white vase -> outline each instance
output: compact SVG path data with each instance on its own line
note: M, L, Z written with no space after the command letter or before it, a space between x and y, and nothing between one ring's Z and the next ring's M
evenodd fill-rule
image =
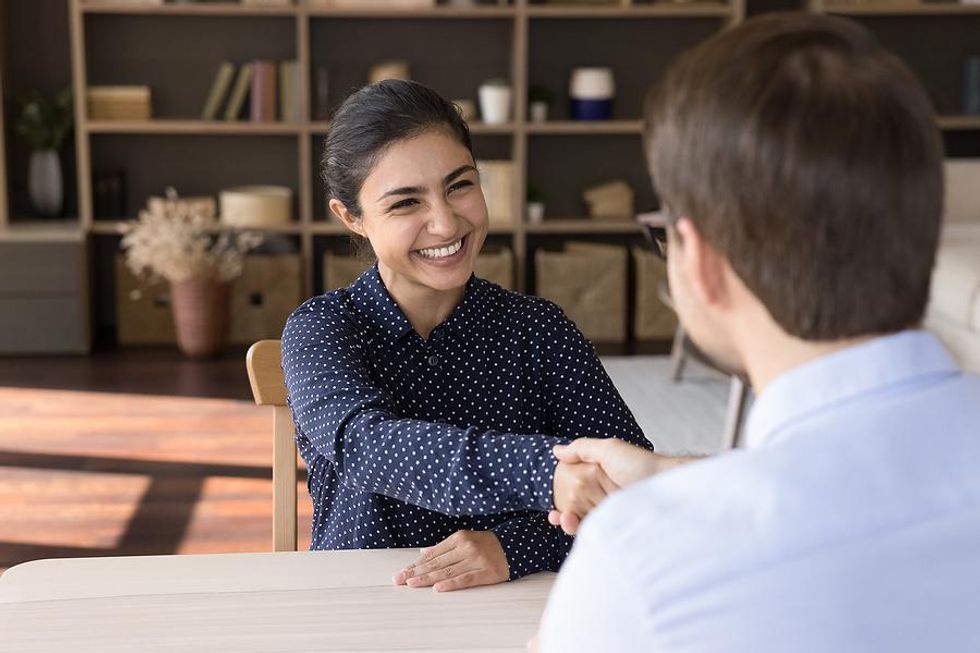
M510 118L511 102L511 90L510 86L490 85L484 85L479 88L479 100L482 119L486 124L493 125L506 124Z
M29 178L28 183L30 199L35 210L42 215L53 216L60 214L63 200L63 184L61 167L58 152L52 149L32 151L29 163Z
M547 121L548 113L548 103L541 101L534 101L530 103L529 110L531 121L538 123Z
M529 224L541 224L543 220L545 211L545 204L542 202L528 202L526 207L527 211L527 216Z

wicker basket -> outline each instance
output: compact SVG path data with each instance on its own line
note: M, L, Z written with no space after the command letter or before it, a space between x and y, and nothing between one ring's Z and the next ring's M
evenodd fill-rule
M300 256L295 254L279 255L255 255L246 257L242 276L233 282L230 341L237 344L250 344L258 340L280 338L288 315L302 302L301 279L302 271Z
M677 325L677 318L673 311L660 300L657 287L666 283L667 278L665 262L650 251L635 246L632 251L636 270L634 328L634 337L639 340L665 339L672 337Z
M598 342L624 342L626 338L626 295L627 253L625 247L587 243L565 243L565 252L536 251L535 258L537 277L537 294L558 304L588 339Z

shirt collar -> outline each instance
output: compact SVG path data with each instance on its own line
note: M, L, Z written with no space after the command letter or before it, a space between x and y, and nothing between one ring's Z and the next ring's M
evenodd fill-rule
M373 322L379 327L389 341L393 343L412 332L413 328L386 288L380 276L377 263L375 263L351 284L352 298L356 306Z
M354 302L369 318L379 326L389 341L393 343L413 332L413 328L385 286L379 272L377 262L352 284L351 289ZM446 328L459 332L470 328L480 312L480 300L487 291L487 282L472 275L467 283L463 299L445 320L432 331Z
M958 366L934 336L922 330L909 330L892 335L884 336L829 354L790 370L772 381L755 401L746 422L746 448L776 442L786 435L788 425L797 420L877 390L904 384L931 376L949 376L961 373Z

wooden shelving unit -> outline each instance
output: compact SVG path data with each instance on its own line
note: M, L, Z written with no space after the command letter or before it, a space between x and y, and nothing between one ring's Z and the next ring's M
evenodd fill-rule
M642 128L640 99L674 55L716 32L743 20L746 0L681 2L626 0L601 6L559 5L538 0L499 0L469 8L441 4L429 9L352 10L329 7L315 0L299 0L286 7L245 6L234 2L144 5L97 0L66 0L68 7L75 98L83 99L90 84L150 83L161 103L155 119L146 121L88 120L85 101L77 101L75 142L78 215L75 231L109 244L120 232L120 218L95 215L92 182L98 170L126 169L131 218L147 196L173 184L184 194L212 194L229 185L260 183L288 184L295 193L295 222L267 232L294 242L304 263L304 293L320 291L320 255L325 251L344 251L348 246L345 228L328 219L317 166L322 140L330 126L326 116L314 111L312 83L318 66L330 69L330 106L364 81L368 64L392 57L410 61L414 77L450 97L476 99L476 87L487 76L508 77L514 90L514 119L505 125L470 124L478 157L515 161L512 215L523 216L528 181L545 190L549 212L544 222L530 225L522 219L491 226L489 242L514 251L516 287L534 292L533 252L573 239L625 243L640 243L640 231L631 220L595 221L584 217L580 194L586 185L620 177L635 187L637 212L654 209L657 203L648 182L639 141ZM299 122L204 121L197 118L215 69L223 59L241 62L251 58L294 59L304 73L298 91L301 110ZM583 122L568 120L563 104L553 104L549 122L529 121L527 87L544 84L563 98L570 69L582 65L607 65L617 72L617 107L613 121ZM980 16L980 5L844 4L813 0L810 9L871 20L893 16ZM980 131L980 116L962 116L949 109L937 122L947 132Z
M85 230L98 236L119 235L120 221L94 216L92 194L93 170L117 152L130 153L135 138L142 147L162 147L175 142L192 149L196 138L207 139L216 150L233 141L243 152L256 143L276 143L295 152L295 177L289 183L296 195L296 223L271 232L297 237L305 268L305 293L317 291L319 273L315 253L325 248L341 248L346 234L342 226L327 219L316 164L321 138L329 131L329 122L312 114L310 81L316 66L340 57L329 49L336 29L369 30L397 25L399 30L423 29L426 34L473 33L475 51L481 39L497 42L502 35L510 45L500 50L497 64L479 62L486 68L497 67L498 75L510 78L514 91L514 121L503 125L470 124L479 158L508 158L515 162L516 174L512 214L523 217L529 160L538 156L538 139L615 138L628 138L638 148L640 106L635 100L654 79L625 79L621 84L637 86L628 113L608 122L574 122L556 114L551 122L537 123L527 121L527 86L544 73L534 69L536 30L569 29L568 39L575 39L594 23L578 19L591 19L618 31L616 36L588 35L590 44L599 43L596 65L632 64L612 55L602 58L602 42L615 45L624 26L640 20L634 32L637 53L650 33L645 28L672 31L673 20L702 25L659 57L658 70L679 50L695 44L700 38L739 21L744 14L743 0L720 2L666 3L625 2L608 6L547 5L528 0L503 0L470 8L439 5L429 9L351 10L301 0L287 7L254 7L231 3L142 5L88 0L69 0L75 94L84 99L90 78L102 83L118 83L93 63L93 56L112 44L93 43L89 34L102 21L112 21L113 32L150 29L148 25L172 29L175 22L209 20L215 34L221 33L226 21L234 21L239 35L252 33L249 21L293 21L293 28L276 28L292 42L282 49L306 71L300 91L301 121L297 123L254 123L246 121L202 121L190 115L163 115L151 121L88 120L84 101L76 104L76 140L80 223ZM608 236L632 239L640 232L630 221L616 222L550 218L541 224L528 225L523 220L491 225L490 240L510 247L515 254L517 288L532 290L526 263L535 246L528 239ZM459 59L456 75L467 75L467 41L458 41L456 51L441 51L439 56ZM560 78L551 80L556 91L563 91L571 68L584 62L568 60ZM218 60L204 47L201 77L208 77ZM558 197L571 196L576 203L582 186L548 189ZM647 188L637 209L649 211L652 195ZM460 97L425 78L424 72L418 78L451 97ZM473 100L481 78L466 80ZM400 57L413 62L421 53L408 49ZM344 93L331 89L331 105L336 105ZM594 182L617 176L614 171L596 175ZM558 214L582 206L555 206ZM159 189L172 182L162 177L155 183ZM421 61L420 68L436 66L432 61ZM188 41L187 51L199 47ZM566 159L558 165L576 165ZM634 146L619 146L632 152Z
M845 16L898 16L957 15L980 15L980 5L963 4L951 2L855 2L851 3L831 2L824 2L816 0L819 4L812 5L813 10Z

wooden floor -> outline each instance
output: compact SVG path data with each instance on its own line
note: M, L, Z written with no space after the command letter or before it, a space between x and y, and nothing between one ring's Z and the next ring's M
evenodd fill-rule
M0 570L30 559L49 557L248 551L262 551L271 549L271 413L251 402L241 351L212 362L185 361L170 350L98 354L91 357L60 358L0 359ZM300 547L309 546L309 501L300 483Z

